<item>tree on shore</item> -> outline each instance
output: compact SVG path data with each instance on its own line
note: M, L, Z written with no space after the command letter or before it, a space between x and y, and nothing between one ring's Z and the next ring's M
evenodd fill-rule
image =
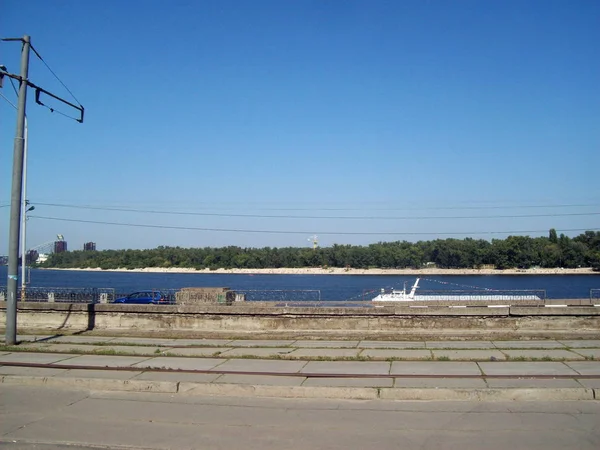
M243 248L235 246L216 248L189 248L161 246L155 249L137 250L73 251L53 254L40 266L51 268L77 268L98 267L103 269L156 267L167 268L173 267L203 269L259 268L348 267L361 269L374 268L420 268L427 264L443 268L475 268L491 265L498 269L539 267L552 268L600 267L600 232L588 231L572 239L551 229L547 237L510 236L505 239L484 240L466 239L442 239L412 243L405 241L381 242L365 246L339 245L323 248Z

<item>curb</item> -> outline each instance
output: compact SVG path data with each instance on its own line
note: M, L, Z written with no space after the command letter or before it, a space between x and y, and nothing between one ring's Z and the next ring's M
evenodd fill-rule
M57 388L85 389L111 391L165 393L173 394L242 397L268 397L304 399L320 398L358 400L444 401L576 401L600 399L600 393L596 389L582 388L513 388L499 389L495 388L481 389L415 388L334 387L282 386L182 382L86 378L63 378L5 375L0 377L0 384L28 386L47 386Z

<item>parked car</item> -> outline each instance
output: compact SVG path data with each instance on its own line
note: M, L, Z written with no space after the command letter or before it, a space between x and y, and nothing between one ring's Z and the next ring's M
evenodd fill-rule
M169 303L165 295L158 291L150 291L140 291L132 293L124 297L119 298L115 299L113 303L130 304L165 304Z

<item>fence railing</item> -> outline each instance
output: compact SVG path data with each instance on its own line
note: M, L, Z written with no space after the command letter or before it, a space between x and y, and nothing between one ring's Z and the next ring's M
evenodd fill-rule
M246 301L284 302L288 301L299 302L321 302L321 290L241 290L235 289L236 294L244 296Z
M115 290L111 288L80 288L58 287L26 287L24 293L24 300L28 302L45 302L68 303L111 303L115 298ZM0 301L7 299L7 290L6 286L0 286ZM17 300L20 301L23 299L21 287L17 291Z

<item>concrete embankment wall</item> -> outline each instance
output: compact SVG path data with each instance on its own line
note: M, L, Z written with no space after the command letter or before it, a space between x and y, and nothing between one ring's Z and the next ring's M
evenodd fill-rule
M600 338L600 307L579 307L575 306L559 308L537 307L502 307L494 308L480 307L458 308L439 307L415 308L404 306L386 306L378 308L318 308L212 305L188 307L182 306L36 303L18 302L18 332L43 331L47 333L70 333L84 331L145 336L165 335L177 337L295 337L334 337L386 339L423 339L476 337L482 339L546 338L554 337L569 338ZM0 304L0 323L5 324L6 302Z

